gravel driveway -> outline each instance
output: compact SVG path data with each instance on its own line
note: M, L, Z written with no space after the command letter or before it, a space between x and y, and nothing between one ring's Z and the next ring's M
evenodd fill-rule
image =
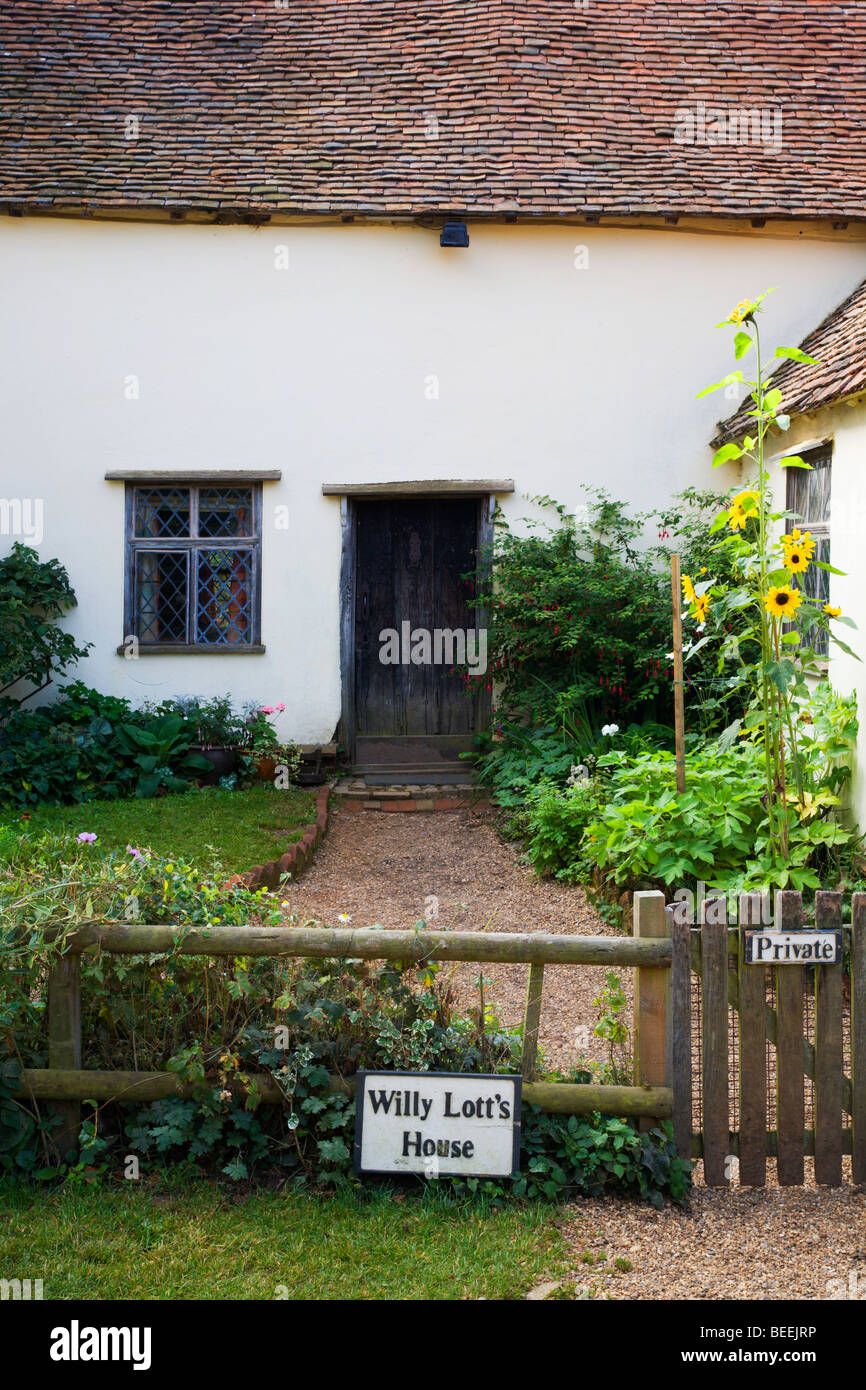
M662 1211L619 1198L580 1202L564 1209L558 1221L574 1259L563 1291L581 1298L650 1299L827 1299L836 1279L866 1295L866 1192L848 1186L828 1191L808 1181L811 1164L807 1159L807 1186L779 1190L768 1170L768 1188L706 1189L700 1164L690 1213L668 1206ZM538 879L520 860L520 849L497 838L488 809L422 814L348 813L337 808L317 857L306 874L283 894L291 912L330 926L345 912L356 926L410 927L422 916L430 919L431 898L437 898L438 917L429 921L470 930L612 934L578 888ZM563 1069L583 1056L603 1060L603 1047L590 1031L597 1015L592 1002L604 980L599 967L546 967L540 1040L547 1063ZM484 968L488 994L504 1023L522 1019L527 966L489 964ZM477 1003L477 965L455 965L455 984L462 1004ZM624 968L618 972L631 999L632 972Z

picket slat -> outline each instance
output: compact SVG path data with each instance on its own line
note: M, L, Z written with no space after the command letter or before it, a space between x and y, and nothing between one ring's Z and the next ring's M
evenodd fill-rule
M842 980L843 964L819 965L815 970L815 1039L816 1061L814 1084L815 1110L815 1178L817 1183L833 1186L841 1185L842 1178L842 1083L843 1061L842 1030ZM820 930L842 930L842 896L840 892L818 891L816 895L816 927Z
M729 1150L728 1009L728 961L727 906L725 898L708 898L702 903L701 914L703 1149L705 1182L709 1186L727 1186L729 1182Z
M674 908L670 907L666 913L668 928L672 940L671 999L670 1021L671 1025L671 1083L674 1098L673 1111L673 1128L675 1145L680 1158L689 1159L691 1152L692 1128L691 1014L691 978L690 947L691 927L687 917L680 918Z
M803 995L803 967L786 964L776 967L777 1027L777 1127L778 1137L777 1170L780 1185L801 1185L804 1178L804 1139L805 1117L804 1082L802 1061L804 1026ZM775 926L777 930L790 931L800 929L803 924L802 895L798 892L784 890L776 893Z
M855 893L852 898L851 995L851 1075L852 1097L852 1180L855 1184L866 1184L866 893Z
M745 964L745 931L748 925L759 926L759 922L751 922L754 897L743 894L739 903L740 926L738 964L739 982L739 999L738 1030L740 1075L739 1080L740 1109L739 1120L739 1179L742 1184L758 1187L766 1184L767 1132L767 1048L766 1027L765 966Z

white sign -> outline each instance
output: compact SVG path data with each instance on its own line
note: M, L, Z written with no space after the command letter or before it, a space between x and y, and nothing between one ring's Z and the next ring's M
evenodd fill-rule
M746 962L751 963L774 964L836 964L842 961L842 940L840 931L820 931L799 930L790 932L780 931L755 931L746 933Z
M355 1167L358 1172L415 1173L430 1177L450 1175L471 1176L509 1176L519 1173L521 1077L430 1072L361 1072L357 1073Z

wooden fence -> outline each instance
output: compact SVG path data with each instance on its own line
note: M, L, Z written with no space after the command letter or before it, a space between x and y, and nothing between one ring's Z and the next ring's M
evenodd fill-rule
M196 1086L169 1072L99 1071L81 1069L81 954L92 947L120 954L172 953L218 957L284 956L297 958L394 960L407 962L448 961L525 963L529 966L522 1055L525 1100L549 1112L575 1114L597 1112L637 1117L643 1125L673 1115L674 1098L669 1084L664 1037L671 1024L665 1011L672 952L671 941L665 937L664 901L659 922L657 913L650 930L631 938L521 933L517 934L303 928L227 927L184 929L163 925L117 924L86 927L67 939L48 980L48 1068L23 1070L19 1097L48 1104L61 1121L51 1137L57 1152L64 1155L76 1148L82 1101L140 1103L169 1096L194 1094ZM534 1082L545 964L636 967L636 994L641 1002L641 1019L635 1030L635 1086ZM284 1104L285 1096L271 1074L253 1078L263 1103ZM353 1093L354 1078L333 1077L332 1087ZM645 909L640 909L640 922L649 922Z
M81 954L92 947L120 954L172 953L218 957L286 956L299 958L521 963L529 965L523 1034L522 1070L525 1100L547 1111L574 1114L597 1112L635 1117L643 1128L670 1117L680 1156L702 1157L708 1185L728 1185L737 1159L741 1184L764 1185L768 1158L775 1157L781 1185L803 1183L805 1155L814 1155L816 1181L834 1186L842 1181L843 1153L852 1155L851 1180L866 1183L866 894L853 894L851 926L843 926L841 894L817 893L815 927L842 932L843 963L810 966L750 964L745 960L745 933L752 926L753 898L740 899L738 924L729 926L725 899L707 899L697 927L682 919L659 891L634 896L634 933L631 937L304 928L222 927L193 929L120 923L83 928L67 941L48 978L48 1068L24 1070L19 1096L49 1103L61 1120L53 1141L61 1154L76 1147L81 1101L137 1103L196 1091L171 1072L94 1071L81 1069ZM534 1081L546 965L635 968L633 1085L621 1087ZM777 893L773 929L796 932L804 925L801 894ZM263 1103L284 1104L286 1097L267 1072L254 1080ZM806 1125L804 1086L813 1094L814 1124ZM333 1076L332 1087L352 1093L354 1078ZM805 1001L810 1000L812 1028L806 1028ZM696 1101L701 1111L697 1130L692 1122ZM694 1007L692 984L699 981Z
M679 1151L703 1157L705 1181L710 1185L728 1185L737 1159L741 1184L764 1186L768 1157L775 1157L780 1185L803 1184L806 1154L814 1156L815 1179L819 1184L840 1185L843 1172L843 1154L851 1154L851 1181L866 1183L866 894L853 894L850 926L843 926L842 894L833 892L816 893L814 929L841 932L844 958L839 964L751 964L745 958L746 931L761 926L753 918L755 898L739 899L736 926L729 925L725 898L706 900L696 927L678 919L678 908L668 906L666 914L672 945L672 1015L674 1036L669 1081L673 1091L673 1126ZM798 932L805 926L801 893L777 892L771 931ZM700 1050L699 1091L702 1124L693 1135L693 1046ZM700 1032L693 1038L691 975L699 977ZM805 1094L809 1087L814 1123L806 1125ZM768 1122L771 1109L775 1116L775 1128Z

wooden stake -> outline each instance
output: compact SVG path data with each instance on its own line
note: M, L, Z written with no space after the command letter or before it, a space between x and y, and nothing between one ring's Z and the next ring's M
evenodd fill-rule
M671 577L673 625L674 697L675 726L676 784L678 793L684 792L685 786L684 715L684 689L682 643L681 590L680 557L678 553L671 553Z
M530 965L525 1008L521 1072L525 1082L532 1082L536 1064L543 989L544 963L534 962Z

